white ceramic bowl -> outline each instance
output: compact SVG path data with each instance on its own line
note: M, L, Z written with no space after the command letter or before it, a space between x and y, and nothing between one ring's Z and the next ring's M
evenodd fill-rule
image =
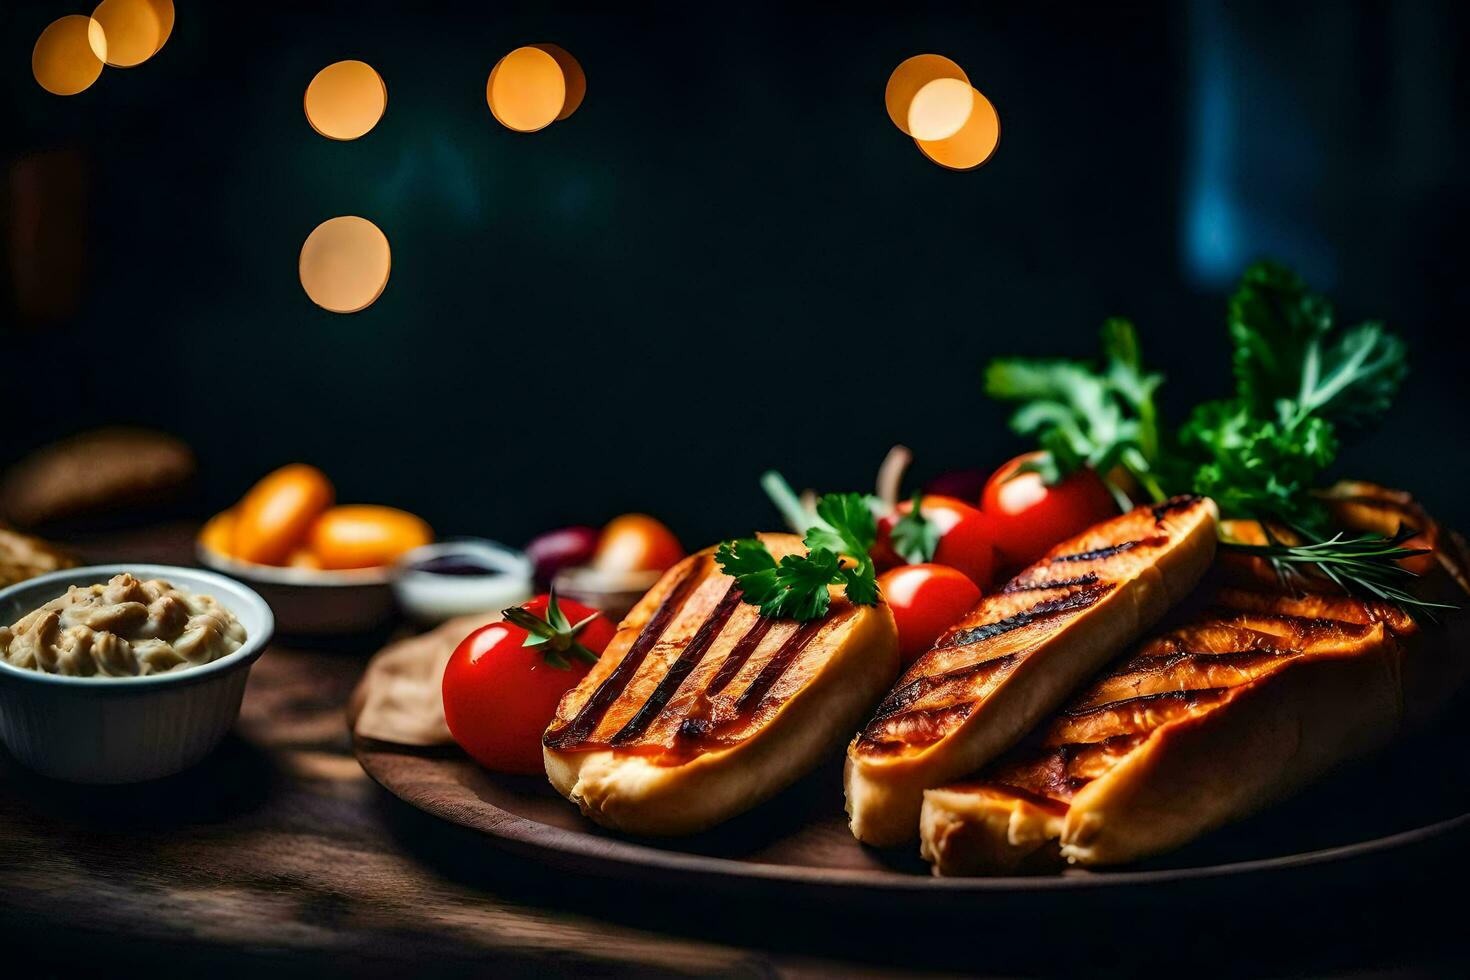
M269 566L240 561L217 553L199 544L195 552L202 565L245 583L265 598L276 617L278 629L283 636L311 639L367 633L386 626L394 616L395 608L388 568L331 571L301 568Z
M141 578L162 578L183 589L213 596L234 614L246 630L247 640L239 649L208 664L167 673L136 677L70 677L19 668L0 660L0 740L21 764L50 777L81 783L112 784L143 781L177 773L202 759L230 729L238 713L249 670L271 639L275 622L269 605L251 589L222 575L200 570L149 564L117 564L61 570L0 590L0 622L9 625L41 605L64 594L69 587L104 583L123 571Z
M533 595L532 564L523 553L486 539L459 538L422 546L408 552L393 566L392 579L394 595L400 608L413 619L425 624L436 624L457 616L504 609L524 602ZM446 557L464 557L485 568L486 574L447 574L428 571L418 567L419 563Z

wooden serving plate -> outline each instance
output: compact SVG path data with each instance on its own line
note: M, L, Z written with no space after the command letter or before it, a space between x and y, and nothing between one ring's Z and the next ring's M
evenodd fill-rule
M856 843L845 826L839 760L834 760L778 797L708 833L683 839L637 839L605 830L585 819L541 777L510 777L487 772L456 749L416 749L358 738L356 756L370 776L398 798L441 819L484 833L491 843L559 869L656 885L884 908L955 910L955 897L988 898L1086 893L1106 901L1130 891L1212 886L1247 878L1256 887L1264 876L1312 876L1317 888L1326 874L1353 879L1370 862L1422 860L1438 845L1464 843L1470 828L1470 779L1463 770L1470 734L1452 720L1467 707L1465 698L1444 714L1446 721L1380 755L1344 768L1270 811L1221 830L1171 854L1125 868L1093 871L1074 867L1050 876L934 879L914 848L884 853Z

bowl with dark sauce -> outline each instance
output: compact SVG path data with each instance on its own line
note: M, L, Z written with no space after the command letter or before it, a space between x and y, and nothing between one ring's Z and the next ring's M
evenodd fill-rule
M394 595L401 609L410 617L424 624L438 623L457 616L502 609L522 603L533 594L532 563L523 553L488 539L462 538L448 540L414 549L403 556L393 567L391 576Z

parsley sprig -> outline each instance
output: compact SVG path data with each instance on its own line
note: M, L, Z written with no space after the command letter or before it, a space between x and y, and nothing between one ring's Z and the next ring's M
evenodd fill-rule
M985 391L993 398L1021 403L1009 422L1015 433L1036 436L1043 453L1025 468L1040 473L1045 483L1054 484L1081 467L1089 467L1105 477L1119 464L1157 500L1165 495L1153 471L1161 449L1154 395L1164 376L1144 371L1136 331L1129 321L1115 317L1106 321L1102 332L1103 368L1074 360L1008 358L991 361L985 372ZM1122 504L1123 488L1108 483Z
M1261 262L1249 267L1230 302L1228 320L1237 390L1233 398L1198 405L1180 432L1176 478L1195 492L1214 496L1226 514L1304 527L1316 541L1325 540L1329 522L1324 505L1311 493L1323 471L1335 460L1342 437L1356 434L1383 416L1407 373L1404 343L1374 321L1338 332L1331 302L1309 290L1298 276L1275 263Z
M1164 438L1153 396L1163 377L1143 369L1135 331L1126 320L1109 320L1103 331L1104 367L1074 361L996 360L986 369L986 391L994 398L1022 402L1010 421L1015 432L1036 437L1045 454L1034 468L1050 483L1085 465L1105 476L1120 464L1155 501L1176 493L1192 492L1214 497L1223 515L1290 529L1302 542L1292 545L1276 540L1260 547L1222 541L1222 547L1268 559L1284 579L1314 574L1360 596L1391 601L1412 611L1433 608L1406 589L1414 575L1399 562L1421 552L1401 546L1415 532L1403 528L1398 535L1349 537L1333 532L1329 511L1314 492L1342 443L1382 418L1407 374L1404 343L1375 321L1339 330L1331 303L1283 266L1263 261L1248 268L1228 307L1228 327L1233 349L1234 397L1198 404L1172 441Z
M803 539L807 555L787 555L777 561L763 542L753 537L722 542L715 555L722 570L735 578L744 601L759 607L761 615L805 621L822 617L830 607L829 585L841 585L848 600L857 605L872 605L878 601L876 570L869 552L876 541L876 523L867 497L857 493L827 494L818 501Z

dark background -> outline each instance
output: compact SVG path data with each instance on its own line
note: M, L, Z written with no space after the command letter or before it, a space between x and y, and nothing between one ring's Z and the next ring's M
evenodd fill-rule
M158 56L68 99L44 93L30 77L30 46L66 3L10 2L0 12L6 214L19 208L17 169L36 152L68 151L83 163L85 270L75 308L47 318L20 315L16 237L7 228L0 308L0 464L58 435L117 419L173 430L199 449L208 507L226 506L268 469L298 459L324 467L344 500L389 503L422 513L442 533L481 533L519 543L541 528L639 509L661 516L692 546L775 521L755 482L767 466L821 489L863 489L892 442L915 448L919 477L956 467L991 467L1022 446L978 388L982 362L999 353L1091 355L1104 316L1134 317L1175 412L1228 386L1224 298L1245 262L1268 253L1295 265L1352 320L1379 316L1410 339L1414 374L1384 430L1346 454L1339 471L1409 487L1449 520L1469 524L1465 422L1470 195L1466 9L1455 3L993 4L864 12L566 5L548 11L469 4L216 4L179 0L175 32ZM929 164L887 118L881 98L887 75L904 57L929 50L955 58L999 109L1004 137L990 164L970 174ZM392 242L393 274L379 302L355 316L325 313L305 297L295 271L302 240L321 221L343 213L370 217ZM533 135L514 134L493 121L483 95L490 66L513 47L546 40L568 48L587 71L588 97L573 118ZM372 63L389 87L387 115L364 139L339 144L314 134L301 112L304 88L319 68L346 57Z

